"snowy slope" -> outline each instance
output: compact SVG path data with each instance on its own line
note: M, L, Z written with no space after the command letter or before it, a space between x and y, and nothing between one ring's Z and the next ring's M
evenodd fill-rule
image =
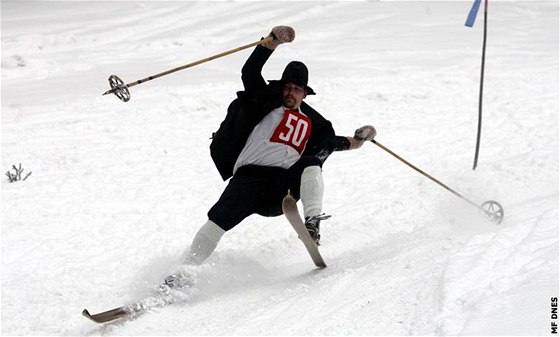
M477 171L471 170L476 134L482 15L473 29L462 26L472 2L107 2L53 2L1 1L2 56L1 167L5 172L18 163L33 174L25 182L2 182L1 281L2 335L549 335L551 297L558 297L558 164L559 104L558 1L490 2L482 146ZM324 223L322 252L329 268L315 270L300 241L283 218L251 217L227 234L206 264L190 270L197 282L185 300L125 322L99 327L79 315L85 306L93 312L104 311L145 296L177 265L180 257L224 188L208 154L209 136L217 128L237 90L241 90L240 71L250 49L130 89L133 98L127 103L100 94L108 89L107 76L117 73L126 83L254 41L280 23L294 26L297 40L278 48L264 69L265 78L277 80L288 61L298 58L310 67L310 85L319 93L306 101L332 121L339 135L351 135L356 127L370 123L376 126L380 142L476 202L499 200L507 215L500 227L487 223L474 209L370 143L357 151L334 154L324 166L325 188L324 211L334 216Z

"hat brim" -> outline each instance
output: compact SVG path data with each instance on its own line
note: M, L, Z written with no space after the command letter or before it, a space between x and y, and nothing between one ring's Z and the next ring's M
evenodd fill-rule
M316 95L315 91L310 87L309 86L305 86L305 88L307 91L307 95ZM276 83L283 84L285 83L281 80L269 80L268 82L272 84L272 83Z

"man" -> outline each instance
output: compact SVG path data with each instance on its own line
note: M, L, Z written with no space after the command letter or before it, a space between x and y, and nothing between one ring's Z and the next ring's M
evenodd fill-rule
M308 86L308 69L302 62L294 61L287 65L280 80L266 83L261 74L262 67L279 44L293 41L295 34L292 28L284 26L273 27L269 36L274 39L257 46L242 68L242 79L245 91L238 92L238 98L228 107L228 115L213 139L211 154L223 179L232 178L218 201L208 212L208 221L199 229L185 258L186 264L200 264L210 256L224 233L230 230L251 214L259 214L263 216L278 216L282 214L282 200L289 191L297 199L302 198L306 227L318 245L320 240L319 223L325 216L321 214L323 193L322 164L332 152L359 148L365 141L372 140L377 133L372 126L365 126L357 130L354 137L336 136L331 123L303 101L307 95L315 95L314 90ZM176 274L165 279L168 286L181 286Z

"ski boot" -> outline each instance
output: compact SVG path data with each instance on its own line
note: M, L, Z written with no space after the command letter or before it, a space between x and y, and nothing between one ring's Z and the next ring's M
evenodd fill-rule
M319 215L305 218L305 225L311 237L315 242L319 247L320 245L320 224L321 220L325 220L331 217L331 215L325 215L324 213Z

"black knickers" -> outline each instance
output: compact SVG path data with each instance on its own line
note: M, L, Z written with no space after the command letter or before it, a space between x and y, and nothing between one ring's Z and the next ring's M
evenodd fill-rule
M314 156L305 156L288 169L250 165L239 168L228 184L217 203L208 211L208 218L226 231L230 230L247 217L254 214L270 217L282 215L282 201L290 189L291 194L298 200L300 192L301 175L307 166L321 166L321 161Z

